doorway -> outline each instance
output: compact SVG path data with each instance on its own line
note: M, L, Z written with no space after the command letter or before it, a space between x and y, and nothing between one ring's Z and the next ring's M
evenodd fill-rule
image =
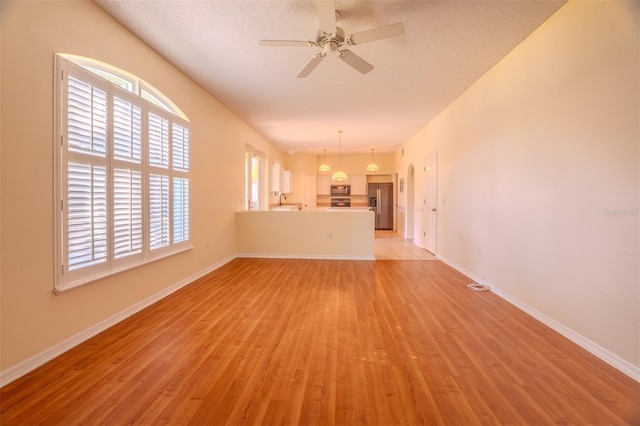
M424 225L424 248L435 255L437 248L437 163L437 152L433 152L425 158L425 192Z

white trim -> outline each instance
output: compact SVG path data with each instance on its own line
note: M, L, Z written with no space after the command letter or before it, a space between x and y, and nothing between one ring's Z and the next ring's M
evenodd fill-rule
M589 352L638 382L640 382L640 367L634 365L611 352L605 348L597 344L561 323L534 308L505 291L500 289L486 280L480 277L463 267L437 253L436 257L459 272L470 278L480 284L490 286L490 291L498 296L536 319Z
M68 286L61 288L54 288L53 292L56 296L66 292L83 286L92 283L97 280L101 279L127 271L133 269L182 253L189 251L193 249L193 245L189 244L177 249L176 251L168 251L162 252L162 254L155 257L151 257L138 263L125 265L119 268L115 268L107 273L98 277L92 276L84 280L79 280Z
M303 259L326 260L376 260L375 256L361 255L342 255L320 254L295 254L273 253L237 253L235 257L242 258L263 258L286 259Z
M134 314L164 298L200 278L223 266L237 257L235 256L229 256L198 272L182 280L139 302L134 304L120 312L74 335L31 357L1 372L0 373L0 388L19 378L58 356L120 322Z

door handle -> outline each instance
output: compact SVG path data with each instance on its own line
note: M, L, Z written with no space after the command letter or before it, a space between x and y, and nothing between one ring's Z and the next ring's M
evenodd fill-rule
M436 212L438 210L436 208L432 208L431 210L432 212Z

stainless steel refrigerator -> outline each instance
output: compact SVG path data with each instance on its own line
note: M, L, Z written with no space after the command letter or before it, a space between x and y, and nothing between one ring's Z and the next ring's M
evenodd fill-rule
M375 229L393 229L393 191L392 193L393 183L368 183L368 194L369 206L375 213Z

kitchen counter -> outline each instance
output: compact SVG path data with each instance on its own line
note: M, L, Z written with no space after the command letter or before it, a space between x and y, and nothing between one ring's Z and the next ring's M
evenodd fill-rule
M324 210L327 211L368 211L373 210L369 207L325 207Z
M271 209L279 207L289 207L293 208L297 207L298 211L302 209L302 203L285 203L279 204L275 203L277 204L269 204L269 209Z

